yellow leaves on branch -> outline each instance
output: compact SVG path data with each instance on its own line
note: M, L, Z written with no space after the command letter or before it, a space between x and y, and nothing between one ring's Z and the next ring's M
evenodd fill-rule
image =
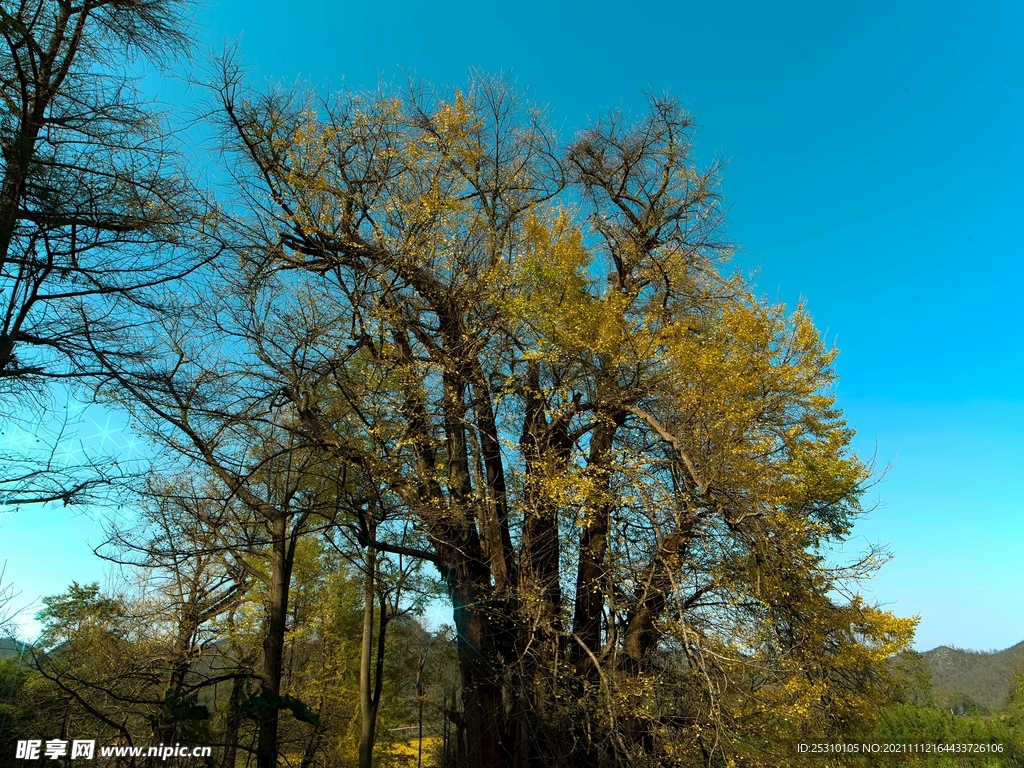
M547 217L532 216L525 221L521 257L517 259L509 278L516 288L504 305L508 315L525 332L523 338L534 346L528 355L536 359L565 359L566 355L576 356L586 353L612 356L629 351L629 345L624 343L629 327L624 311L627 300L619 292L602 290L598 279L592 276L597 267L594 256L584 245L582 233L564 210Z

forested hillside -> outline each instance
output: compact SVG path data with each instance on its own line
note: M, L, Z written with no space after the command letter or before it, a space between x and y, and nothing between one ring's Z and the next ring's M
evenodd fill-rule
M941 646L922 654L931 671L933 695L941 707L955 707L976 705L991 711L997 711L1005 706L1012 692L1012 681L1014 673L1024 669L1024 641L1014 646L1001 651L981 652Z

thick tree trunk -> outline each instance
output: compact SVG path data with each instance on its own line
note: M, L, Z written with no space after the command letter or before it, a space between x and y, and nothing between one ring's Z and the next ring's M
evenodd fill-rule
M499 434L487 379L478 360L473 360L471 374L473 407L476 418L476 428L486 476L486 502L482 504L481 533L488 542L490 567L494 577L495 587L498 592L514 589L518 583L518 572L509 528L507 490Z
M555 764L554 745L546 723L561 685L559 662L565 655L565 637L562 619L561 552L559 505L554 495L567 470L572 446L567 430L573 414L571 409L549 421L541 392L539 363L530 361L524 392L525 410L520 446L526 463L523 517L520 550L520 592L523 607L518 624L519 690L515 692L516 768L546 768Z
M645 585L628 617L622 638L622 654L620 658L620 668L635 671L649 669L652 654L660 636L655 622L664 613L676 584L672 577L691 542L696 518L690 517L681 527L664 538L659 544L659 549L648 566L642 571L638 583ZM701 590L689 596L682 604L684 608L700 597Z
M612 449L616 433L624 421L624 412L598 413L599 420L591 439L588 467L594 478L595 496L590 508L592 512L583 526L580 535L578 567L573 624L573 632L580 642L596 657L601 653L601 623L605 601L606 560L612 503L610 496ZM578 669L595 672L590 656L577 642L571 650Z
M526 620L536 626L542 635L561 634L560 540L558 528L558 505L552 497L552 486L558 483L567 465L571 449L566 420L560 417L549 424L540 391L539 364L531 362L528 371L525 399L524 428L519 442L526 461L525 503L521 547L521 587L531 601ZM540 604L540 612L534 612L531 606Z
M466 435L467 388L473 377L466 374L463 329L449 307L442 319L448 357L443 375L443 414L447 493L438 482L438 463L434 448L435 440L421 383L411 378L405 389L404 411L408 421L410 441L417 458L417 506L437 556L436 564L453 604L463 691L464 718L462 723L465 742L459 753L465 755L465 768L511 768L514 729L505 708L504 677L518 645L511 629L515 598L507 589L516 579L506 518L504 478L492 410L478 401L485 391L481 378L475 382L476 409L488 426L480 436L487 474L487 495L494 505L493 518L482 524L490 552L486 552L477 528L481 500L474 494ZM396 329L394 337L403 362L412 365L414 358L406 333Z
M455 608L454 617L458 638L458 652L462 677L467 768L510 768L512 761L510 737L503 704L501 660L496 652L500 646L504 645L494 617L495 606L491 604L489 592L481 589L476 584L463 584L449 588Z

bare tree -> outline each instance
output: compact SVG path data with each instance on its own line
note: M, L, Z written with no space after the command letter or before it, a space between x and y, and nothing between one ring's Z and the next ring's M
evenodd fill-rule
M221 643L225 615L236 610L249 591L253 580L241 560L252 545L252 517L237 500L217 498L217 487L201 474L149 477L146 487L135 492L138 513L128 526L111 521L108 541L96 551L104 559L130 570L137 604L165 649L160 658L146 662L151 675L161 677L154 687L159 696L149 717L154 742L173 743L195 735L197 723L209 718L209 707L199 701L223 681L241 689L247 681L256 678L248 653L232 654L232 643Z
M53 410L46 391L52 382L84 383L100 374L91 348L99 347L108 358L136 359L146 354L143 334L129 333L162 309L168 284L187 274L207 256L193 235L204 219L173 130L136 85L138 65L144 61L163 63L190 50L186 0L91 0L77 4L60 0L25 0L0 7L0 180L0 426L16 417L53 431L44 414ZM23 451L12 449L0 457L0 492L10 496L9 502L77 501L105 478L88 462L57 465L46 440Z
M259 768L274 768L279 752L279 725L282 709L316 726L315 717L304 704L283 692L292 571L300 541L334 526L346 510L357 509L359 536L366 528L366 507L354 498L368 498L358 472L311 448L295 428L293 411L284 392L303 387L310 355L331 333L335 320L324 314L297 324L293 312L303 312L293 301L309 286L295 285L283 275L233 268L214 269L181 288L174 310L149 329L163 356L140 362L108 355L98 346L91 351L107 368L109 383L103 390L127 406L143 429L181 469L210 476L215 491L210 494L246 514L217 528L221 545L265 592L266 614L262 629L261 691L240 701L240 708L258 723L256 761ZM261 290L252 290L253 285L264 286L284 303L269 307Z

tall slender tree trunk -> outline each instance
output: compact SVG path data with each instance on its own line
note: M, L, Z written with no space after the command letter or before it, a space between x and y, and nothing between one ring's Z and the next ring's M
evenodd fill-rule
M195 611L192 605L185 605L175 646L174 662L168 680L165 696L163 721L157 724L153 732L153 743L173 744L178 734L178 723L173 716L172 704L180 705L180 700L191 664L190 658L192 645L198 628ZM157 758L153 757L147 760L146 765L157 765Z
M365 560L363 624L359 682L360 695L361 727L359 747L359 768L371 768L377 716L377 704L374 700L372 675L374 614L376 599L376 586L377 552L371 547L367 547Z
M316 754L323 740L324 730L318 726L311 737L304 751L302 759L298 768L313 768ZM322 716L322 704L321 702L320 713Z
M233 681L227 708L227 713L224 742L225 748L221 768L235 768L238 746L239 733L241 722L239 711L244 683L244 679L239 675Z
M360 691L362 722L359 754L360 768L371 768L376 729L383 688L387 629L393 614L389 613L387 595L381 588L379 581L378 554L373 548L367 547L365 588L364 619L360 673ZM377 609L378 614L375 661L373 651L374 600L375 596L378 602Z
M270 694L267 708L260 718L257 748L257 768L276 768L278 753L278 740L279 708L284 652L284 646L290 582L290 556L287 533L287 515L279 514L269 521L272 534L272 563L269 590L269 611L267 632L263 641L263 668L262 673L263 691Z

